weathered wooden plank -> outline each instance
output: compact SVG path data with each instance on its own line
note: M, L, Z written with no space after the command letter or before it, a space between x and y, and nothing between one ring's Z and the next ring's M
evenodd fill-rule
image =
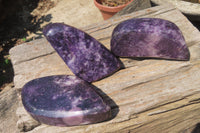
M97 91L106 99L112 108L113 118L112 120L101 123L90 125L71 127L56 127L44 125L38 126L29 133L42 132L54 133L57 132L70 132L74 133L91 132L140 132L147 132L150 130L156 132L174 132L183 131L195 125L200 119L195 118L200 116L198 111L199 107L200 91L199 92L200 78L200 33L179 11L172 7L158 6L160 7L155 7L117 18L112 19L98 24L89 26L82 29L92 35L109 48L109 42L113 28L120 22L127 19L135 17L153 17L166 19L175 23L181 30L185 38L191 54L191 58L190 61L181 61L159 60L152 59L140 60L121 58L121 60L125 67L114 74L93 84L97 87ZM11 57L14 65L15 75L15 87L20 88L27 82L32 79L40 77L58 74L72 74L72 73L57 54L52 49L45 39L42 39L38 41L36 45L30 45L24 44L20 47L16 47L11 50ZM19 58L27 54L31 54L28 57ZM21 51L25 45L26 49L22 54ZM46 51L37 49L45 47ZM31 55L35 53L35 57ZM182 117L186 115L188 117ZM35 52L38 50L39 53Z
M0 94L0 119L1 123L0 124L0 133L7 133L5 132L12 133L18 133L18 131L16 131L16 121L18 120L17 116L15 112L18 107L19 100L17 95L18 95L17 91L16 89L11 86L13 85L8 85Z
M184 36L188 45L189 46L194 44L195 40L197 40L200 38L198 30L194 28L193 27L191 23L189 23L187 19L178 11L173 8L154 7L154 8L149 9L141 11L139 11L139 13L124 16L123 15L122 20L117 18L117 19L110 20L97 25L96 27L92 26L84 28L83 29L101 42L108 48L111 46L109 45L111 34L114 27L120 22L124 20L128 19L132 17L138 17L138 15L137 14L141 17L146 15L148 11L149 17L159 17L165 19L167 19L177 24L180 28L183 33ZM59 74L68 74L67 71L62 69L64 65L63 60L62 62L59 58L58 61L53 66L49 65L51 59L47 59L50 61L46 62L43 63L47 63L43 65L42 61L46 61L44 60L39 58L39 59L36 57L43 56L53 53L53 49L52 48L45 39L41 39L41 40L34 42L15 47L10 52L13 63L16 64L19 62L27 61L30 60L34 62L41 62L41 65L37 65L38 67L43 66L47 66L52 68L46 69L48 71L43 70L46 74L41 73L40 77L45 76L50 73L50 70L57 68L61 70L62 70L63 73L59 72ZM29 63L25 62L27 63L21 63L21 65L14 65L15 75L14 81L17 88L21 88L26 82L32 79L37 77L38 76L31 76L30 74L26 75L27 71L34 71L34 69L38 69L32 65L28 66L28 64L32 64L33 63ZM129 59L122 59L123 64L124 63L125 67L129 67L134 66L138 63L140 64L141 62ZM24 72L20 73L21 69L23 66L29 70L23 69ZM56 65L57 64L61 64L61 67ZM51 72L52 74L56 74L53 72ZM34 73L33 73L31 74L38 75ZM188 28L188 27L192 27L192 28ZM27 64L26 66L23 64ZM30 45L33 44L35 45ZM14 53L16 54L11 54ZM21 79L23 80L18 80ZM18 81L20 82L15 82Z
M21 45L19 45L11 49L10 52L12 60L12 64L14 65L34 59L40 57L50 54L51 54L56 51L51 47L46 39L42 38L42 39L35 40L27 43L25 43Z
M112 32L112 31L117 24L123 21L131 18L144 17L154 17L166 19L176 23L181 30L182 31L187 43L191 44L191 39L194 41L199 39L199 38L198 34L197 36L198 30L194 28L193 29L192 24L177 10L173 7L172 6L168 7L162 6L158 6L152 8L135 12L131 14L126 15L99 23L85 27L81 28L83 30L100 41L101 42L108 48L109 48L110 39ZM22 62L34 58L52 53L54 51L52 48L44 38L37 40L17 46L11 49L10 53L12 57L12 63L14 64L18 63L15 61ZM191 26L192 28L187 28Z

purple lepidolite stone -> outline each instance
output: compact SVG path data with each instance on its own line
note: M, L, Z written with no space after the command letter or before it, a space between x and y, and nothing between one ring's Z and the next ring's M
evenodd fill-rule
M40 122L50 125L61 126L70 126L88 124L100 122L109 119L111 116L110 108L96 92L94 87L85 81L75 76L58 75L54 76L45 77L33 80L29 82L23 87L22 92L22 101L25 108L31 115L34 118Z
M72 71L75 75L89 82L95 81L103 78L113 73L119 69L120 67L120 63L118 59L107 49L95 39L86 33L73 27L60 23L53 23L55 24L50 24L46 26L43 30L43 32L46 38L68 66Z
M138 18L134 19L131 19L123 22L118 25L114 30L112 34L111 45L111 50L116 56L127 57L144 57L163 58L167 59L184 60L189 60L190 54L182 34L178 27L173 23L169 21L161 19L153 18Z

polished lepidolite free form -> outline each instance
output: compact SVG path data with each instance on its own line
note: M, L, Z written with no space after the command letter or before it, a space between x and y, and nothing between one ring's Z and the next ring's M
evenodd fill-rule
M90 84L75 76L68 76L60 75L58 76L52 76L35 79L29 82L23 87L22 92L22 101L25 108L31 115L34 118L40 122L50 125L59 126L70 126L88 124L100 122L109 119L111 116L110 108L96 92L94 86L91 86Z
M125 57L135 57L160 58L178 60L189 60L190 56L186 43L182 34L178 27L173 23L169 21L161 19L155 18L137 18L135 19L131 19L123 22L118 25L114 30L112 34L111 46L111 50L116 56Z
M120 68L120 63L118 59L107 49L95 39L86 33L82 31L68 25L66 25L62 23L54 23L46 26L43 30L43 34L44 34L46 38L61 57L75 75L85 80L85 81L92 82L103 78L109 75L110 75L116 71Z

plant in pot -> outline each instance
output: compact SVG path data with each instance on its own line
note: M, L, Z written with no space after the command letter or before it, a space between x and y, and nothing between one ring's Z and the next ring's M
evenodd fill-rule
M100 10L104 19L104 20L108 19L121 10L133 1L134 0L94 0L94 3L96 7Z

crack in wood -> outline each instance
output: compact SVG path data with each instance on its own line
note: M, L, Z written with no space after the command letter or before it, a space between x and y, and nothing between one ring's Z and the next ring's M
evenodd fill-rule
M36 57L25 60L22 60L14 64L17 65L21 63L33 60L39 58L43 57L54 54L55 53L57 52L55 51L45 54L37 56ZM17 75L16 73L15 75Z
M176 110L182 108L183 108L187 106L189 106L195 104L199 104L200 102L200 98L190 101L187 102L189 103L187 103L174 108L163 110L158 110L154 112L149 113L148 116L151 116L160 114L165 113ZM174 101L175 102L167 103L166 104L166 105L173 104L175 104L177 101ZM182 101L188 98L186 96L185 98L178 100L178 101ZM160 107L162 107L161 105ZM159 108L158 106L157 108Z
M199 98L197 99L196 99L189 101L189 103L194 104L200 103L200 98Z

